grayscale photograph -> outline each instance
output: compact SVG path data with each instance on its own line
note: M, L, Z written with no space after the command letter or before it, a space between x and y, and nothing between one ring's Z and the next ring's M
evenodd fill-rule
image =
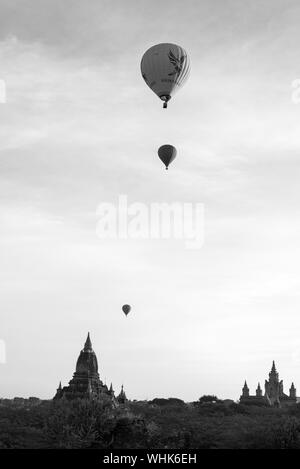
M300 160L300 3L296 0L0 0L0 455L9 455L23 449L25 454L64 454L96 459L98 464L199 464L203 450L300 449Z

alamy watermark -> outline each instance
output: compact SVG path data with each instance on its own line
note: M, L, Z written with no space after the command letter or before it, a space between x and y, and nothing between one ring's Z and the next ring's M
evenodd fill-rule
M5 364L6 362L6 346L4 340L0 340L0 364Z
M6 85L4 80L0 79L0 104L2 104L6 103Z
M204 242L204 205L201 203L183 203L179 202L169 203L153 203L147 204L139 202L128 203L128 199L127 195L120 195L116 204L106 202L100 203L97 209L97 215L99 218L96 229L97 234L100 238L111 239L168 239L183 240L184 244L187 249L200 249Z

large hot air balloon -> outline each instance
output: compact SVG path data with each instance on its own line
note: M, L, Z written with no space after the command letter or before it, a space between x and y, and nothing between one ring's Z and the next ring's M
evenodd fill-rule
M161 160L165 165L167 170L170 163L176 158L177 152L176 148L174 146L167 144L162 146L158 149L158 155Z
M153 46L147 50L143 56L141 62L141 73L146 83L159 98L164 101L163 107L167 109L167 103L176 92L185 82L189 76L190 66L189 58L185 50L181 47L175 44L167 43L163 43Z
M127 316L131 310L131 306L127 304L126 304L122 306L122 309L125 315Z

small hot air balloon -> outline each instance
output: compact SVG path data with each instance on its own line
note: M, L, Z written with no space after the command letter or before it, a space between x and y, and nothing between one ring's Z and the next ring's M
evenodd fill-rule
M131 310L131 306L127 304L126 304L122 306L122 309L125 315L127 316Z
M170 163L176 158L177 152L176 148L174 146L167 144L162 146L158 149L158 155L161 160L165 165L167 170Z
M162 43L151 47L144 54L141 61L141 73L146 83L159 98L164 101L163 107L167 109L167 103L176 92L185 82L189 76L190 66L189 58L185 50L181 47L175 44L167 43Z

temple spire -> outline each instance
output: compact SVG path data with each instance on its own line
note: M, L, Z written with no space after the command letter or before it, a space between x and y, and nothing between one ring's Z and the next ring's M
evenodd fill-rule
M271 372L276 373L275 361L273 360Z
M127 400L127 399L124 389L123 384L122 384L120 393L117 399L120 404L125 404Z
M269 377L271 379L277 381L279 380L279 376L277 371L276 369L275 362L273 359L272 365L271 372L270 370Z
M245 397L249 397L249 388L248 388L246 380L245 379L244 387L243 385L242 392L242 396Z
M296 401L297 400L296 395L296 389L293 382L292 382L289 392L289 394L290 398L291 398Z
M111 384L108 392L111 397L114 397L114 392L112 382Z
M84 351L92 351L92 344L90 339L90 335L88 331L88 335L84 346Z
M249 389L246 381L246 379L243 387L243 390L248 390L249 392Z
M256 390L256 395L257 397L261 397L262 395L262 390L260 386L260 384L259 382Z
M84 346L81 350L76 363L75 371L71 380L69 381L69 385L62 387L60 383L54 398L55 399L60 399L64 398L68 400L79 399L96 398L101 400L105 395L111 398L111 400L115 405L114 395L109 393L108 387L102 383L99 376L98 369L98 364L96 355L92 348L90 336L88 332Z

